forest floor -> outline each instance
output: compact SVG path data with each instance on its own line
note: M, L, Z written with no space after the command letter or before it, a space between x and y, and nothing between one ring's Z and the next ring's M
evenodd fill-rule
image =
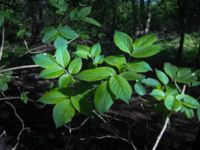
M0 150L10 150L16 143L19 144L17 149L22 150L108 150L112 149L119 150L133 150L132 141L138 150L150 150L153 146L160 131L164 123L164 119L159 112L152 112L152 105L146 106L141 99L133 97L130 106L120 102L116 103L108 113L101 116L98 115L88 118L82 115L78 115L71 123L64 127L56 129L51 116L51 107L41 107L40 105L28 104L23 104L18 101L12 101L16 108L16 112L21 118L26 128L21 135L19 141L17 141L17 137L21 129L21 122L17 117L9 103L1 103L0 108L0 134L2 133L0 140ZM195 119L188 120L180 114L170 117L170 123L159 145L158 150L192 150L192 149L198 130L200 123Z

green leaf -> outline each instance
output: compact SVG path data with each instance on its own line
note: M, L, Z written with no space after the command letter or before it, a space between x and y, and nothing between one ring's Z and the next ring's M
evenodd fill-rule
M82 59L80 58L75 58L75 59L71 61L69 65L68 70L71 74L76 74L81 70L82 66Z
M56 66L57 65L58 67L56 60L55 59L52 55L45 53L41 53L39 54L38 54L33 57L33 60L35 63L36 64L43 68L48 68L53 66L51 65Z
M112 66L116 66L120 71L124 66L125 64L126 66L126 58L123 56L109 56L105 58L105 62L110 65Z
M27 92L24 91L22 92L21 92L20 96L20 100L25 104L27 104L29 99L28 94L30 93L26 91Z
M161 84L155 79L151 78L145 78L147 79L143 79L141 82L147 86L156 87L157 87Z
M92 90L88 90L80 94L78 94L76 95L71 97L71 100L72 104L77 111L84 114L88 116L91 116L92 114L92 108L93 110L91 103L88 101L87 96L87 94Z
M161 71L156 69L156 74L158 78L163 84L167 85L169 83L169 79L165 73Z
M98 43L97 43L91 47L91 52L90 52L92 57L94 57L98 56L101 52L101 45Z
M86 81L92 82L93 81L97 81L101 80L106 79L111 76L117 73L113 69L109 67L100 67L98 68L85 70L79 73L77 77L81 80Z
M84 17L82 18L81 19L81 20L87 23L94 25L98 27L101 27L101 25L98 21L93 18L89 17Z
M76 49L78 50L82 50L88 52L90 52L90 47L86 45L77 45Z
M68 5L65 1L66 0L49 0L50 4L59 10L56 10L56 13L60 15L65 15L63 14L67 11Z
M168 95L165 100L164 102L165 106L168 110L172 110L174 105L175 100L174 96Z
M75 111L71 104L70 100L67 100L60 102L55 105L53 109L53 117L56 127L57 128L58 128L66 124L71 121L75 114Z
M77 55L79 57L86 59L90 56L90 47L89 47L86 45L77 45L76 49L77 49L75 53L74 51L75 55Z
M179 92L176 88L172 88L168 86L166 88L166 95L174 95L172 96L179 94Z
M58 32L55 28L51 28L51 30L45 33L42 40L44 43L49 43L53 41L57 38Z
M104 56L102 55L98 55L100 56L95 57L93 64L102 64L104 61Z
M66 40L62 37L59 36L59 38L58 36L54 42L54 45L56 49L67 49L68 46L67 43L68 45L67 41L68 40Z
M55 54L57 62L63 67L65 68L68 64L70 60L70 55L67 49L63 48L58 48L57 50L56 48L56 53Z
M69 85L74 83L75 81L72 75L68 74L65 74L61 76L58 81L58 84L60 88L64 88L69 86Z
M147 63L143 61L139 62L128 63L127 68L128 70L132 70L139 73L144 73L145 72L152 71L152 70L148 63Z
M169 76L173 81L176 77L176 76L178 69L177 67L169 63L165 63L164 66L164 71L168 74L166 75L170 75Z
M4 92L4 91L8 90L8 84L6 83L0 83L0 90Z
M75 52L73 53L79 57L86 59L88 58L89 54L89 52L82 50L78 50Z
M122 32L116 31L114 35L114 41L117 47L122 51L129 54L133 51L133 43L132 38L128 35Z
M187 118L189 118L189 119L193 117L194 115L194 114L193 110L185 107L183 107L183 111Z
M174 103L172 110L176 112L180 111L182 108L181 102L179 100L175 100Z
M81 8L78 13L78 17L80 18L88 16L91 12L91 7L83 7L85 8Z
M196 79L195 74L193 74L190 68L179 68L177 73L176 80L175 78L176 82L187 84L193 83L191 82L196 81Z
M78 37L78 35L71 27L67 26L59 26L61 27L57 27L59 28L57 29L60 35L64 37L65 38L70 39L74 39Z
M69 16L71 20L76 20L78 16L78 8L73 9L70 13Z
M64 73L64 69L59 66L54 66L56 65L53 66L49 68L47 68L40 73L40 77L47 79L51 79L56 78L60 76Z
M109 81L109 86L112 92L116 97L121 99L122 100L127 103L129 103L129 101L131 97L132 93L132 89L130 85L127 81L127 80L122 77L123 76L117 75L115 75L111 77Z
M200 106L197 110L197 115L199 122L200 120Z
M135 91L137 94L142 96L146 94L146 90L142 84L138 83L137 82L134 86Z
M162 90L156 89L154 89L151 93L150 95L154 97L156 99L160 101L161 100L165 99L165 94Z
M141 80L145 77L143 75L139 74L135 73L137 72L131 71L127 71L120 74L123 78L124 78L129 81Z
M194 98L188 95L184 94L180 94L176 96L176 99L181 100L183 100L182 104L190 108L196 109L200 107L200 105L198 101Z
M54 90L52 91L51 91L45 94L40 98L39 99L38 101L43 103L46 104L56 104L67 99L68 97L60 92L55 90Z
M144 47L152 45L153 43L157 41L157 38L155 34L147 34L149 35L145 35L135 40L134 44L135 48L141 47L141 46L143 47L146 46Z
M132 56L136 58L144 58L152 56L160 52L160 46L156 45L152 45L150 46L145 47L141 47L134 49L134 50L131 55Z
M113 102L112 98L109 92L108 91L107 86L107 82L108 81L104 82L101 85L100 84L96 90L94 98L94 104L96 109L99 113L103 113L105 112L112 106Z

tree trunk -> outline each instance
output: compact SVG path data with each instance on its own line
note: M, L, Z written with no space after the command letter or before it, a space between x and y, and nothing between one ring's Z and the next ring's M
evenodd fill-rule
M200 44L199 42L198 49L198 53L196 57L196 62L198 66L196 67L200 67L199 65L200 59Z
M149 31L151 19L152 14L151 13L151 0L148 0L147 3L147 17L145 29L144 33L147 34Z
M139 35L143 35L144 34L145 24L145 5L144 0L140 0L140 25L139 23L140 27L140 29L139 27L140 31Z
M137 13L138 9L137 11L137 4L136 0L132 0L132 34L135 39L136 37L136 30L138 22Z
M180 61L181 61L183 52L184 45L185 31L185 23L184 21L185 17L184 8L185 10L185 5L184 0L178 0L178 5L180 16L180 39L178 51L176 60L178 64Z

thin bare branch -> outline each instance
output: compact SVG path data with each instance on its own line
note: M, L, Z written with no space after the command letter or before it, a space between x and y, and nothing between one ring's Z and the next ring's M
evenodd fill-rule
M5 130L0 134L0 138L4 136L7 136L7 134Z
M87 118L82 122L81 123L79 126L75 127L72 128L66 125L65 126L68 130L75 131L73 130L78 130L85 125L90 118L89 117Z
M179 92L181 92L182 91L180 87L179 86L175 80L174 83Z
M132 150L137 150L136 146L134 145L136 144L134 144L129 132L128 133L129 138L127 139L123 137L120 136L116 131L112 129L109 123L100 115L95 111L92 112L106 125L109 130L113 135L109 135L98 137L95 138L98 139L109 138L118 139L127 143L134 149ZM92 138L94 137L90 137L88 138ZM83 137L82 139L84 139Z
M26 65L24 66L19 66L5 69L1 70L0 69L0 73L6 72L9 71L19 70L24 69L36 68L40 66L36 65Z
M4 47L4 43L5 33L5 31L3 27L2 34L2 40L0 50L0 61L1 61Z
M157 139L152 149L152 150L156 150L157 147L163 135L167 128L167 124L168 125L170 120L168 116L165 121L164 125L158 137L157 138Z
M91 136L86 138L80 138L81 141L84 141L92 139L103 139L107 138L118 139L123 141L127 143L129 143L129 141L128 140L124 138L111 135L106 135L102 136L98 136L100 137L95 136Z
M3 97L5 98L0 98L0 102L1 101L14 100L20 99L20 97Z
M22 135L25 130L29 130L29 128L25 127L25 124L21 117L19 116L14 105L12 103L8 102L5 103L7 104L13 109L14 113L17 118L21 123L21 127L22 126L20 131L19 132L17 137L17 141L13 147L12 150L16 150L19 144L20 140L20 139Z

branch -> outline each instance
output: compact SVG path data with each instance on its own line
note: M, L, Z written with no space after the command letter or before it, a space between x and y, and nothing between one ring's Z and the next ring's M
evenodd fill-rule
M17 70L24 69L36 68L40 66L36 65L24 65L26 66L22 66L14 67L6 69L0 70L0 74L1 73L9 71Z
M182 89L181 95L182 94L184 94L186 90L186 85L184 85Z
M17 141L13 148L12 149L12 150L16 150L19 144L21 136L24 131L30 129L26 127L25 126L24 122L18 114L14 105L8 102L6 102L13 110L15 115L20 122L21 122L21 126L22 126L20 131L19 132L17 137Z
M69 137L65 146L65 150L67 150L72 136L72 131L78 130L87 123L87 121L91 118L88 117L82 122L81 123L79 126L71 128L71 127L66 125L64 126L68 129L69 135Z
M88 117L82 122L81 123L79 126L75 127L72 128L66 125L65 126L68 130L75 131L73 130L78 130L87 123L87 121L91 118Z
M4 136L7 136L7 134L5 130L0 134L0 138Z
M158 137L157 138L157 139L152 149L152 150L156 150L157 147L163 135L167 128L167 126L170 120L169 121L169 117L167 117L165 121L165 123Z
M0 101L13 100L20 99L20 97L7 97L3 98L0 98Z
M123 141L129 144L129 141L127 139L120 137L119 137L112 135L106 135L102 136L98 136L100 137L92 136L85 138L80 138L81 142L82 141L93 139L103 139L107 138L118 139Z
M168 116L165 121L165 123L158 137L157 138L156 143L155 143L153 148L152 149L152 150L156 150L157 147L164 133L167 128L167 124L168 125L170 120L169 117L170 116ZM182 94L184 94L186 89L186 85L183 86L182 91L176 82L175 83L175 84L178 89L181 93Z
M5 31L3 27L2 34L2 41L0 49L0 61L1 61L4 47L4 43L5 33Z
M27 49L29 50L25 53L33 54L36 54L48 51L48 50L52 50L55 49L53 45L42 45L31 49ZM28 48L27 42L26 44L25 42L26 48ZM40 49L44 49L45 50L40 50Z
M176 81L174 81L175 85L179 92L181 92L181 88L179 86Z
M110 138L117 139L118 139L127 143L134 149L132 150L137 150L136 146L134 144L132 139L130 135L130 129L128 132L128 137L129 135L128 139L121 137L117 132L113 130L108 122L100 115L95 111L92 112L104 123L113 135L105 135L107 136L96 137L96 139ZM88 138L92 138L94 137L90 137ZM82 140L84 139L83 137Z

